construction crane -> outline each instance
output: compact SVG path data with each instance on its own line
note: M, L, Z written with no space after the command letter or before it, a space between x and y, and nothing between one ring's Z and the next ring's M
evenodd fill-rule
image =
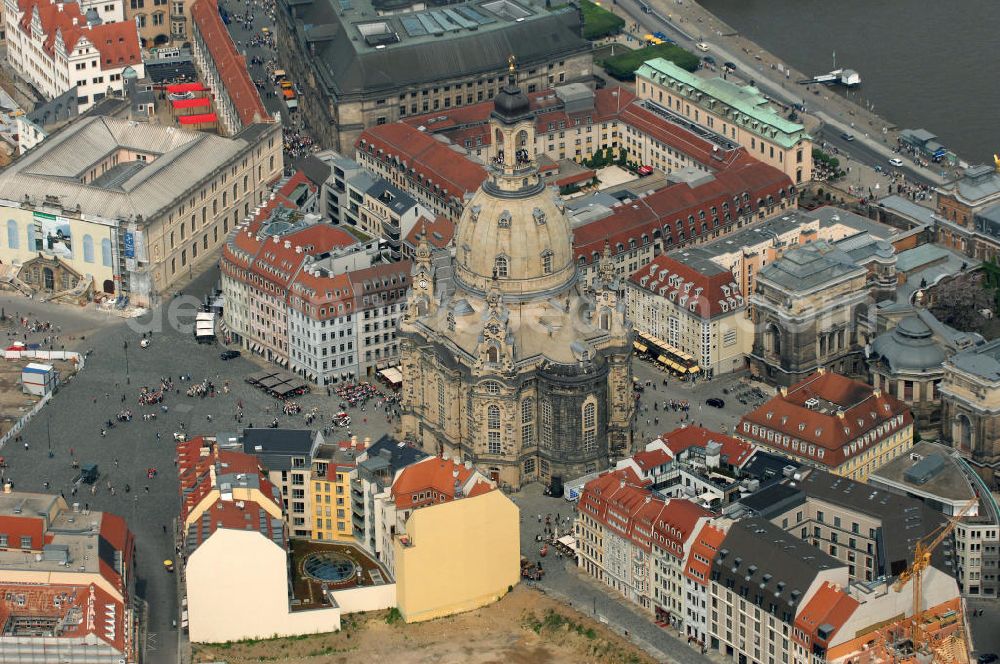
M913 562L910 567L900 574L893 587L896 592L901 592L908 582L913 582L913 605L911 639L915 651L923 645L920 619L922 596L922 573L930 564L931 554L951 533L964 516L979 503L977 499L972 499L964 506L960 512L952 517L946 522L917 541L914 548Z

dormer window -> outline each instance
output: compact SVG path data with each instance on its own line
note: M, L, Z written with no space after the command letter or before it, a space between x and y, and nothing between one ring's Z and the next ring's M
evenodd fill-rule
M500 228L510 228L511 226L512 216L510 212L506 210L504 210L499 217L498 224Z

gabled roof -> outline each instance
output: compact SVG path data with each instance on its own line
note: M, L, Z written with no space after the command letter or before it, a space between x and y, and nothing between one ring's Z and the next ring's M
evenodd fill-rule
M715 207L719 225L723 224L728 210L733 224L738 217L758 209L758 201L772 197L776 202L784 191L788 196L793 188L791 180L780 170L747 156L739 160L730 167L692 182L675 182L629 204L616 207L612 214L574 229L574 248L576 256L591 262L594 256L601 256L605 243L609 243L615 253L629 250L629 244L633 239L638 246L643 246L645 236L650 243L656 231L678 243L682 234L686 241L701 235L702 213L710 231L714 228L711 208ZM695 225L692 233L689 217L694 217Z
M721 447L721 461L735 468L740 468L753 456L754 448L751 444L728 435L716 432L700 426L691 425L686 427L681 427L660 436L675 457L680 455L689 448L695 447L703 449L711 443L718 443Z
M846 564L762 518L748 518L732 524L713 561L712 572L717 582L732 589L735 594L745 596L749 602L757 602L762 609L789 624L794 620L802 599L820 572L841 568L846 569Z
M416 249L425 233L429 246L439 249L446 247L451 241L454 234L455 226L453 222L444 216L438 215L432 221L424 217L420 217L407 235L403 241L408 245Z
M486 178L486 171L481 165L466 158L464 154L426 133L405 123L395 123L367 128L358 139L357 152L384 153L389 158L396 158L405 169L414 171L414 177L429 181L431 190L436 185L440 188L442 196L463 199L465 194L475 192Z
M268 122L270 117L249 74L245 58L239 54L225 25L222 20L217 4L211 0L198 0L191 5L191 15L213 62L219 78L244 127L257 122Z
M136 643L129 633L130 626L126 623L129 607L96 584L50 583L42 584L0 583L0 624L7 626L4 634L6 638L37 636L27 626L22 634L11 624L11 619L16 617L22 621L33 618L54 622L54 628L46 631L46 638L92 641L108 645L129 661L134 661ZM60 645L52 644L52 648L59 649ZM41 638L36 646L41 648Z
M690 552L686 562L684 573L686 577L703 586L707 586L711 577L711 568L712 562L726 536L725 530L710 523L705 523L698 531L692 543Z
M24 33L30 36L33 16L37 12L44 35L42 47L50 56L54 54L57 42L61 38L65 53L70 53L79 45L85 47L84 41L94 47L100 55L101 70L118 69L132 65L142 65L142 60L137 28L133 22L127 21L90 26L78 3L65 3L52 0L18 0L18 7L23 14L19 26Z
M843 588L825 581L802 608L795 620L795 626L809 637L810 641L825 647L830 643L837 632L847 621L861 604L845 592Z
M761 445L790 451L793 455L806 457L830 467L839 467L850 455L855 455L911 424L914 419L906 405L892 395L876 390L867 384L833 373L822 370L807 377L744 416L739 427L740 436ZM757 434L753 434L753 424L759 428Z
M603 474L587 483L582 490L578 504L580 510L585 512L604 527L633 543L649 553L654 545L679 558L683 558L685 544L701 518L712 516L710 512L684 499L663 499L642 484L631 467Z
M418 508L468 497L473 497L493 490L497 488L474 468L435 456L427 458L407 466L399 471L391 487L391 493L397 508L401 510Z
M665 298L703 319L709 319L725 313L733 313L743 308L743 299L740 288L731 272L711 262L705 262L704 269L699 270L668 255L659 255L648 264L635 271L628 279L634 286L653 295Z

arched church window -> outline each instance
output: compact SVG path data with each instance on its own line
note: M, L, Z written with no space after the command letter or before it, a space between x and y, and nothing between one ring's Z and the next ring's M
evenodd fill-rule
M509 271L509 265L507 257L503 256L497 256L495 259L494 272L496 277L504 278L508 277Z
M591 453L596 451L596 404L590 400L583 406L582 413L582 448L585 453Z
M437 381L438 421L439 426L443 429L446 422L446 394L444 382L442 378L438 377Z
M487 350L487 362L495 364L499 362L499 352L497 346L490 346Z
M546 250L542 255L542 265L544 274L551 274L553 269L553 252Z
M521 403L521 441L522 447L526 447L534 445L534 400L530 397L524 399Z
M496 405L490 405L487 409L487 450L489 454L501 454L501 440L500 435L501 419L500 408Z

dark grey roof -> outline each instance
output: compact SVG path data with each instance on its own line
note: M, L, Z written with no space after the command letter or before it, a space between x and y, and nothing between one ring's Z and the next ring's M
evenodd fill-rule
M950 358L950 363L958 369L969 373L991 383L1000 382L1000 338L974 348L958 353Z
M386 180L380 178L375 181L373 185L367 189L367 193L398 214L402 214L413 207L417 204L413 197Z
M939 527L946 520L943 514L932 509L919 500L889 492L817 469L812 471L801 481L795 484L809 497L844 507L879 520L882 524L878 531L878 575L895 577L912 563L913 548L917 541ZM932 560L933 565L954 575L955 571L945 562L950 556L950 545L946 542L933 553Z
M846 565L812 545L795 537L763 518L749 518L735 523L730 529L714 559L711 573L712 579L786 623L791 623L802 599L820 572L831 569L842 568Z
M44 128L70 120L78 115L78 97L76 85L64 93L38 106L26 114L28 120Z
M784 477L783 473L786 467L799 468L800 464L786 457L758 449L743 466L741 470L744 475L756 479L764 483L773 479L780 480Z
M825 241L816 241L788 251L778 260L763 267L758 274L760 279L766 279L788 290L800 292L821 286L834 283L863 273L865 269L857 264L846 252Z
M318 84L339 99L381 91L392 91L403 87L497 72L506 68L507 59L512 54L523 69L575 54L589 52L592 44L582 38L579 12L572 8L549 11L538 5L519 5L511 0L498 0L484 3L464 2L418 12L379 16L367 0L280 0L279 16L294 16L293 37L302 53L310 53L308 60L316 72Z
M264 466L271 470L287 470L291 468L291 456L309 456L313 447L314 433L309 429L286 429L254 428L244 429L242 439L244 452L256 455L260 457Z
M804 503L805 495L801 490L783 482L768 486L744 498L740 502L748 508L752 513L765 518L772 518Z
M366 449L368 459L358 464L360 468L388 477L390 482L396 471L429 456L426 452L404 442L399 441L388 435L383 435L380 439Z
M901 320L895 328L877 337L872 343L871 349L873 357L876 356L886 363L891 371L911 370L916 371L925 371L939 369L946 356L944 347L935 339L933 329L917 316L910 316Z
M312 183L318 187L322 186L330 175L332 170L331 166L312 154L292 162L292 171L300 170Z

